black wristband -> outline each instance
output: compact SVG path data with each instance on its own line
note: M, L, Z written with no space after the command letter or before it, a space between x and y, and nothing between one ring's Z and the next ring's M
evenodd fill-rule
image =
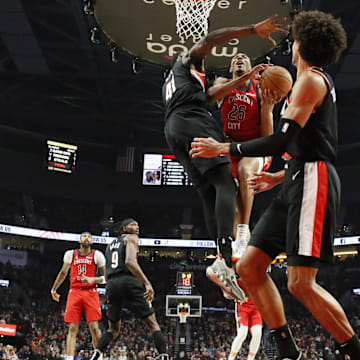
M233 156L238 156L242 155L241 147L241 143L236 143L232 142L231 144L230 142L230 155Z

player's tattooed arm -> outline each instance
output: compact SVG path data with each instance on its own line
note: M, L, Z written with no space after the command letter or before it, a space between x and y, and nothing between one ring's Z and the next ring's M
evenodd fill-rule
M70 268L70 263L63 263L63 265L56 278L50 292L51 292L51 296L53 300L59 302L60 298L60 294L57 293L57 290L61 285L67 276Z

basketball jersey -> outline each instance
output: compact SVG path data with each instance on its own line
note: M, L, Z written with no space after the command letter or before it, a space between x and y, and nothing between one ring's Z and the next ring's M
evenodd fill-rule
M328 93L320 107L314 109L305 126L291 144L288 146L287 151L292 157L300 158L307 162L320 161L329 161L334 164L336 158L337 146L338 142L337 121L337 116L336 95L334 85L331 76L319 68L313 67L308 70L314 72L322 76L328 88ZM286 109L286 102L285 102L283 111Z
M247 141L261 137L261 118L260 99L258 90L259 82L256 80L250 80L249 88L245 91L239 89L235 89L225 96L219 104L221 110L223 125L223 130L225 134L231 137L234 141L239 142Z
M133 275L129 270L125 264L126 250L126 246L123 240L126 235L125 234L120 236L120 237L113 241L107 246L105 254L106 262L106 273L108 278L116 274L124 274Z
M181 60L178 60L173 66L164 82L162 89L162 96L166 109L165 121L167 120L170 114L176 111L193 109L202 112L210 110L212 106L212 104L207 95L207 89L206 74L195 69L195 66L191 65L190 67L183 64Z
M73 253L73 258L71 263L70 280L70 288L92 288L97 287L95 283L88 284L84 284L81 280L82 276L95 277L96 275L96 266L95 262L94 257L95 250L93 248L88 255L84 256L80 255L79 250L75 249Z

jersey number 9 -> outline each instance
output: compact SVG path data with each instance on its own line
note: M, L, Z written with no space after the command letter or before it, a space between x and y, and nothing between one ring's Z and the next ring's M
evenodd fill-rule
M118 267L118 253L119 252L116 251L112 252L111 259L111 267L114 269Z

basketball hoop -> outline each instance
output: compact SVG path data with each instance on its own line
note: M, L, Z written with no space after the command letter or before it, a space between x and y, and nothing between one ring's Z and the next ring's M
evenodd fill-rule
M189 314L187 311L180 311L178 315L179 315L180 320L180 324L185 323L186 323L186 320Z
M208 18L217 0L175 0L175 4L177 20L176 25L177 30L177 34L181 37L187 39L193 37L194 41L198 40L204 35L208 34Z
M179 303L177 306L177 315L179 316L180 320L180 324L186 323L186 320L187 318L190 314L190 307L189 303Z

